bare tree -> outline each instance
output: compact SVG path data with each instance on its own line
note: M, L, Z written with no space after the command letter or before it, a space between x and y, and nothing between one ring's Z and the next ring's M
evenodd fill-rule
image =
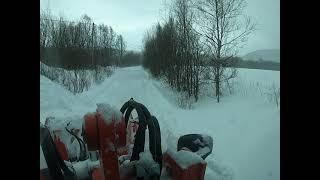
M148 68L154 77L164 77L168 84L189 99L194 98L196 102L198 99L200 79L200 66L202 46L199 41L200 37L198 33L196 33L193 27L196 21L195 10L193 6L192 0L174 0L171 5L170 13L167 20L166 19L163 25L157 24L152 31L146 34L146 38L143 56L143 63L144 67Z
M215 86L215 92L218 102L220 101L221 89L221 83L225 82L236 76L236 70L230 63L233 61L230 61L237 53L238 48L245 42L246 42L248 37L255 29L255 23L253 23L252 19L242 14L243 11L246 4L245 0L199 0L196 4L200 17L199 24L201 33L204 39L210 59L210 66L212 67L213 79ZM226 69L231 67L231 71Z
M197 69L199 57L197 53L199 45L199 40L198 36L194 30L193 26L194 26L196 20L192 0L176 0L173 4L173 13L176 18L176 28L178 32L177 40L178 42L178 53L180 54L179 58L180 74L183 75L179 78L178 85L178 91L181 87L183 91L187 91L189 97L193 96L197 99L198 93L197 88L198 90L198 67Z
M117 38L116 47L117 50L119 55L117 62L118 67L119 66L121 61L122 60L125 53L126 45L122 36L123 35L119 35Z

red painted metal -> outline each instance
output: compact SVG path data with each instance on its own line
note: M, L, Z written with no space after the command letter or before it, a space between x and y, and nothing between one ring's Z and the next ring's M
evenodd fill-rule
M63 161L64 160L68 160L68 154L67 149L65 145L58 136L54 135L54 142L56 146L57 150L59 153Z
M136 178L132 174L125 177L120 176L118 156L127 155L129 144L134 144L134 136L138 128L138 124L133 122L128 121L128 130L127 130L123 116L120 120L113 118L107 122L99 112L86 114L84 117L84 122L85 140L90 151L98 150L100 155L101 167L93 170L91 175L93 180L130 180ZM163 166L170 175L172 180L204 180L205 171L206 167L206 163L193 164L185 169L181 168L177 163L168 153L163 153ZM54 137L54 142L63 160L68 160L68 155L66 147L57 134L61 131L57 130L53 131ZM40 179L44 178L40 172Z
M135 135L139 126L138 123L133 122L129 121L128 123L127 138L127 144L134 144Z
M85 137L88 145L88 150L98 150L101 157L102 165L102 170L105 180L120 180L119 167L118 155L127 154L126 141L126 133L125 122L123 118L120 120L114 118L114 117L110 120L106 121L100 113L96 112L95 114L89 114L85 115L84 120Z
M101 156L102 162L104 169L105 180L120 180L119 168L118 157L115 144L116 140L115 128L115 119L112 119L110 123L107 124L103 118L102 114L97 113L96 115L98 126L99 146L100 144L99 149Z
M103 168L97 168L93 170L92 173L92 180L104 180L105 179L103 171Z
M115 143L118 149L119 148L126 147L127 144L126 139L126 126L125 121L123 117L121 117L121 120L117 120L114 125L115 127L114 126L116 137L116 143Z
M127 145L133 143L132 138L136 132L138 124L129 121L128 127L129 129L127 131L123 117L120 120L113 118L106 121L100 113L97 112L93 114L89 114L85 115L84 120L84 124L85 136L88 146L89 150L97 150L99 151L102 164L101 168L96 169L92 172L92 176L93 180L124 180L131 179L133 176L120 177L118 155L124 155L128 153ZM200 163L194 164L190 166L185 169L181 168L173 158L166 152L163 156L163 165L169 173L172 180L204 180L205 171L206 167L206 163Z
M89 113L84 116L84 117L85 137L87 145L89 151L94 151L99 149L99 143L98 126L97 119L94 113Z
M171 177L172 180L191 180L189 179L196 180L204 180L205 171L206 167L206 162L205 164L201 163L195 164L188 167L186 168L188 169L182 169L176 162L168 153L164 153L163 156L163 165L164 167Z

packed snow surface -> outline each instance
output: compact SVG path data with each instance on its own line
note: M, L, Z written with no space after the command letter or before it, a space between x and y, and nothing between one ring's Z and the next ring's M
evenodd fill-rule
M99 85L95 85L85 92L75 95L45 77L40 76L40 114L41 122L45 123L46 117L53 116L52 125L61 128L70 122L73 127L81 129L82 119L87 112L96 112L96 103L103 103L115 106L119 111L123 104L132 97L137 101L145 105L152 114L157 117L161 130L162 150L166 151L167 149L176 150L178 138L183 135L193 133L210 135L213 139L214 144L212 153L206 159L207 164L205 180L217 179L224 180L280 180L280 114L279 109L275 104L268 101L268 94L272 87L280 87L280 71L275 71L240 69L233 90L233 94L223 96L219 104L214 97L201 97L191 110L185 110L178 107L173 100L174 94L172 90L161 85L158 80L153 79L142 67L118 68L114 74ZM210 87L207 94L214 92Z

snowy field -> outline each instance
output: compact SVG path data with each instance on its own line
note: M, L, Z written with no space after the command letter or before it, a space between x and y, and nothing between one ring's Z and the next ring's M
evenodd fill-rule
M80 128L83 115L88 112L95 112L97 103L107 103L115 106L119 109L127 101L132 97L146 106L152 114L156 116L159 121L162 137L162 146L163 152L168 148L176 149L178 136L190 133L203 133L214 137L213 153L206 158L207 164L205 179L224 180L230 179L239 180L280 180L280 109L270 99L267 94L274 87L280 87L280 71L275 71L240 69L232 94L221 98L221 103L217 104L215 99L211 97L202 98L189 110L179 109L173 99L174 93L159 82L151 78L142 67L118 68L114 74L99 85L95 85L85 92L75 95L45 77L40 76L40 117L43 124L47 116L56 116L55 126L64 126L71 120L73 125Z

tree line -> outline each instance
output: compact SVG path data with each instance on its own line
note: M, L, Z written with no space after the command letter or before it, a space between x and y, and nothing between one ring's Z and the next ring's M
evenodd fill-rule
M90 17L84 14L78 22L68 21L61 17L58 19L47 12L42 11L40 15L40 61L51 66L60 67L67 69L88 68L92 68L98 66L104 66L119 65L121 60L125 53L126 45L122 35L116 33L111 26L106 26L108 25L94 23Z
M174 0L169 6L169 13L162 24L158 23L151 31L147 32L145 38L143 54L143 66L150 71L154 77L163 77L169 85L178 91L187 93L189 98L193 97L197 101L199 97L200 86L205 78L210 79L214 89L213 91L219 103L222 92L222 85L237 75L235 56L236 57L239 48L247 39L250 34L255 30L255 24L249 17L244 16L243 12L245 5L245 0Z
M193 97L198 100L200 63L200 50L199 37L191 28L194 19L191 11L188 11L187 4L179 4L179 6L174 13L179 18L175 19L172 15L162 27L159 23L154 30L147 35L143 53L144 57L143 66L149 69L152 74L156 77L163 76L171 86L179 91L187 92L189 98ZM185 0L180 2L185 3Z
M140 52L132 51L131 50L126 52L121 60L120 66L122 67L133 66L137 66L142 64L142 56Z

